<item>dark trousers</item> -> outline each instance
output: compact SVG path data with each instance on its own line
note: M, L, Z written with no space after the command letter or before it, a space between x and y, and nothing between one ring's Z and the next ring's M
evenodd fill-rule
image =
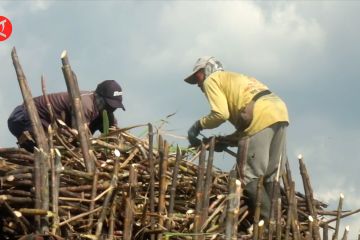
M22 136L24 132L28 131L33 138L32 128L30 119L24 106L24 105L18 105L13 111L8 119L8 127L11 133L17 138L19 146L27 150L28 151L33 152L36 145L35 142L27 139L22 139L21 135Z

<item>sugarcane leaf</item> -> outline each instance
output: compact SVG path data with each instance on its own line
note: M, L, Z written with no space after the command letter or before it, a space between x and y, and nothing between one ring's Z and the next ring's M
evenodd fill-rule
M104 109L102 112L102 117L103 125L102 123L103 129L103 133L104 135L108 135L109 133L109 119L107 111Z

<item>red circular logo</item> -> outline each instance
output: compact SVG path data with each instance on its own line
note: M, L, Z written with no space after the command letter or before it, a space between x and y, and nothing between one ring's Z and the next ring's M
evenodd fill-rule
M4 41L9 38L12 32L12 25L9 19L4 16L0 16L0 41Z

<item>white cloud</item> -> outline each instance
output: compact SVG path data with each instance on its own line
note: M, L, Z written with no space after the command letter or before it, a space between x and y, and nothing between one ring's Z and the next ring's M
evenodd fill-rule
M279 8L275 9L272 13L270 23L270 32L275 35L271 37L282 39L289 39L292 44L307 44L314 47L314 50L321 49L324 43L324 31L319 24L315 18L308 19L303 16L300 16L297 10L295 3L291 3L286 5L285 9Z
M30 13L35 14L40 11L45 11L49 9L55 2L56 1L40 0L30 0L26 1L0 1L0 13L5 16L10 17L13 19L15 18L19 18Z
M28 3L30 6L30 10L34 12L40 11L44 11L48 9L53 3L52 1L44 0L31 0L33 1L28 1Z
M194 61L199 55L210 54L217 56L230 68L239 70L246 69L252 72L265 72L267 75L287 70L283 68L285 61L287 66L294 66L304 54L304 48L307 56L321 53L325 38L325 34L315 19L306 19L296 12L296 3L287 4L283 7L273 9L271 16L266 18L260 8L251 2L245 1L237 2L217 2L210 4L179 2L166 4L159 19L159 26L162 32L166 32L170 40L157 48L149 48L146 44L142 50L146 59L152 59L155 54L166 52L170 52L174 54L168 54L168 58L164 58L153 61L148 60L154 68L165 65L167 61L174 61L174 56L183 56L180 64L189 66L189 60Z

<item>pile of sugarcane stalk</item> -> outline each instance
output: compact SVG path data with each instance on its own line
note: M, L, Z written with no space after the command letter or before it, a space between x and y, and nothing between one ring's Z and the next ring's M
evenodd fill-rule
M334 215L335 220L349 213L343 212L341 208L336 211L324 211L326 205L314 199L304 164L300 157L300 166L304 179L305 195L295 191L294 182L288 183L291 178L289 169L283 179L281 187L279 183L272 204L273 209L269 223L264 223L259 217L259 207L254 216L250 215L246 203L246 196L242 195L241 185L234 171L227 173L212 166L214 156L213 141L207 146L203 145L198 153L192 149L175 149L162 139L161 135L156 135L157 142L154 148L152 125L149 124L148 138L143 139L137 138L124 129L111 129L108 135L90 139L90 143L96 158L94 173L88 173L77 140L77 133L68 127L59 124L57 131L51 131L51 166L48 173L49 185L39 187L43 193L47 191L49 209L42 208L42 204L36 204L38 194L36 182L40 182L36 173L42 166L37 166L44 154L42 150L36 150L33 154L18 148L0 148L1 164L0 173L1 179L0 194L1 224L0 234L2 239L13 239L34 233L51 233L53 237L69 239L227 239L314 239L320 239L319 228L324 228L323 232L324 240L330 227L328 223L334 220L322 220L325 215ZM257 207L261 204L261 177L259 181ZM250 220L254 222L253 233L245 232ZM308 201L313 208L308 207Z
M32 124L37 147L33 153L17 148L0 148L0 239L30 239L35 236L39 239L197 239L319 239L328 239L328 229L334 229L333 239L338 239L340 219L360 211L342 211L343 196L340 197L338 210L326 211L326 204L314 199L313 192L304 162L299 156L300 172L303 180L304 194L295 191L295 185L288 164L285 174L274 182L270 219L266 222L260 218L263 178L259 178L256 205L256 209L250 212L237 171L223 172L213 166L215 137L198 149L181 149L168 144L151 124L146 125L148 135L144 138L136 137L130 133L132 127L120 129L110 128L104 111L104 134L97 137L91 137L84 120L76 76L70 66L66 51L62 55L62 68L69 94L72 100L73 117L76 121L75 130L52 116L52 105L47 101L52 123L45 133L40 121L32 97L14 47L12 53L12 58L26 107ZM245 150L239 147L236 162L240 165L245 156ZM46 99L45 83L42 78L43 93ZM342 238L347 239L347 227ZM331 222L335 222L335 227L331 226Z
M1 208L8 213L1 216L2 224L2 236L8 235L10 239L35 232L39 232L43 229L66 238L86 238L95 239L120 237L126 239L142 238L146 235L160 235L164 232L192 233L194 226L194 219L206 210L199 208L202 198L197 199L195 195L200 191L197 187L205 173L203 168L199 169L197 165L185 159L189 155L177 148L176 153L170 152L170 146L159 137L158 149L153 149L152 140L146 141L137 138L124 131L113 131L106 137L92 139L91 144L96 160L94 173L88 173L82 158L81 149L72 139L76 139L76 133L68 131L68 135L58 133L70 130L65 126L59 126L63 129L58 132L53 131L51 166L49 173L50 184L46 186L40 186L41 191L48 190L50 210L35 208L36 202L36 175L37 169L35 165L43 155L42 150L36 150L34 154L28 152L22 149L0 149L1 161L1 183L0 194ZM208 205L212 204L206 211L212 211L219 207L223 208L227 192L228 174L222 172L209 167L206 175L211 177L212 181L207 181L206 186L212 185L211 190L207 196ZM217 215L204 227L216 229ZM204 163L204 148L200 160Z

